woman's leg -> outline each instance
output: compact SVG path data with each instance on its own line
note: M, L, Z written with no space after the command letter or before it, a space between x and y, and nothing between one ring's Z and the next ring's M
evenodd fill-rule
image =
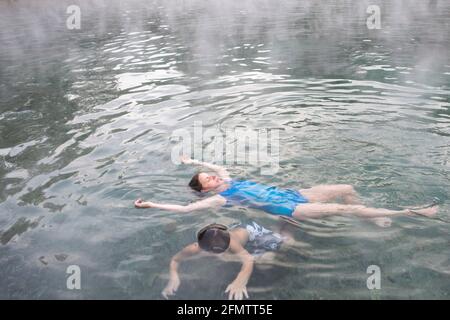
M412 214L409 209L399 210L392 210L380 208L373 208L360 205L349 205L333 203L305 203L297 206L293 214L293 218L299 219L318 218L335 215L352 216L356 216L366 218L372 218L383 217ZM433 216L438 211L438 205L430 208L415 210L415 213L427 216Z
M298 191L307 198L309 202L326 202L333 201L337 199L341 198L345 204L363 204L358 194L352 185L344 184L339 184L335 185L320 185L307 189L302 189ZM377 225L381 227L387 227L391 226L392 222L391 218L385 217L377 217L368 219L373 222Z
M318 185L311 188L305 189L300 189L299 191L303 196L307 198L309 202L336 202L337 199L342 199L344 203L349 204L360 204L361 202L357 193L352 185L344 184L336 184L334 185Z

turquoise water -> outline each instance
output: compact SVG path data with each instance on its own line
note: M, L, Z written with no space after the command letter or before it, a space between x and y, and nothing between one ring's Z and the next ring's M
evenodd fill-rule
M189 203L198 199L186 186L195 169L171 162L172 134L177 129L191 129L195 121L201 121L205 128L244 126L253 129L279 128L279 171L274 175L262 175L256 164L228 164L233 175L283 187L302 188L322 183L353 183L367 205L391 208L428 203L435 196L443 201L437 218L395 217L391 227L383 229L360 219L337 217L304 222L302 228L295 230L296 246L279 255L276 264L257 266L248 286L252 299L448 299L450 290L450 224L448 196L450 177L450 38L450 5L444 1L376 1L381 9L381 30L368 30L366 7L373 2L351 1L296 2L246 1L133 1L1 1L0 11L0 299L159 299L167 280L170 257L195 239L195 231L208 222L233 223L252 219L269 228L276 228L279 221L260 211L236 207L185 214L133 209L133 201L139 197L157 202ZM175 299L224 299L223 291L239 270L239 264L201 258L181 265L182 284ZM76 3L81 8L81 30L66 29L67 5ZM77 264L81 270L81 290L66 289L66 267ZM367 290L367 266L378 265L381 269L381 290Z

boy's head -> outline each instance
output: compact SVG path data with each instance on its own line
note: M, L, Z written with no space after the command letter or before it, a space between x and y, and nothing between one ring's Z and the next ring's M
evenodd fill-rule
M210 191L215 189L222 184L223 181L218 176L212 175L202 172L200 172L193 176L189 184L189 185L192 189L197 191L200 192L205 192Z
M197 234L197 238L200 248L206 251L216 253L221 253L227 250L230 244L230 234L227 227L225 225L213 223L201 229Z

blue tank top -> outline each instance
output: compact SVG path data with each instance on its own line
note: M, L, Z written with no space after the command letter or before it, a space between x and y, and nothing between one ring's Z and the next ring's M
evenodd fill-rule
M232 180L228 182L230 186L228 189L218 194L227 199L227 204L238 204L260 209L272 214L277 215L291 216L298 204L309 202L297 191L289 189L284 189L273 186L269 186L250 181L242 180Z

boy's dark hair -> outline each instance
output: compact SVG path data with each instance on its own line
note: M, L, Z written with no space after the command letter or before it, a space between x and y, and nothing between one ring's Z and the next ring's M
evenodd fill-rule
M199 174L201 173L198 173L194 175L189 183L189 185L192 189L196 191L201 192L202 188L202 186L199 180Z
M230 244L230 235L227 227L223 225L219 224L212 224L203 228L198 232L197 237L198 243L201 249L211 252L216 253L221 253L227 250Z

